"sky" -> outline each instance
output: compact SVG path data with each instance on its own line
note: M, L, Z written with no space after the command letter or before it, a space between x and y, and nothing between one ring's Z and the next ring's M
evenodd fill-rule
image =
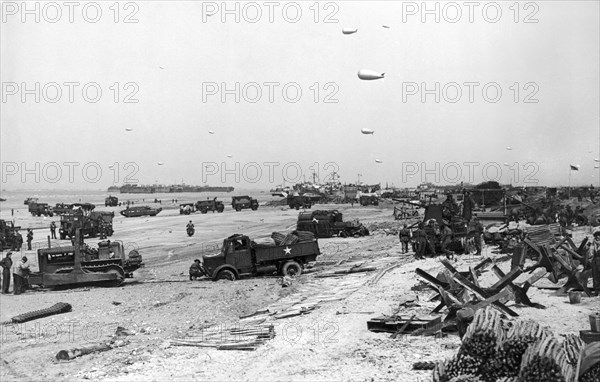
M564 1L512 2L476 2L472 9L460 2L428 2L428 14L419 2L383 1L290 2L242 2L142 1L78 3L69 21L69 9L61 3L29 2L28 14L19 1L2 3L0 75L3 83L0 122L0 152L2 189L73 188L98 189L125 182L227 186L265 189L311 179L314 171L322 182L336 172L343 183L361 182L413 187L424 181L443 184L474 183L490 180L523 185L600 185L600 169L594 168L600 155L599 3L595 1ZM356 73L363 68L386 74L382 80L360 80ZM342 34L343 28L359 30L354 34ZM363 128L374 130L374 134L361 134ZM578 171L569 171L570 164L580 166Z

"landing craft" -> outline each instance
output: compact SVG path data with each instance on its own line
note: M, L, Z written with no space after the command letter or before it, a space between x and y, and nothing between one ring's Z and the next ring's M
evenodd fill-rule
M512 147L508 146L507 145L506 150L512 150Z
M505 167L506 166L508 166L510 165L506 162L504 162Z
M134 129L130 128L125 128L126 131L131 131Z
M158 162L156 163L160 166L164 165L164 162Z
M366 128L362 128L361 131L362 134L368 135L372 135L374 134L374 130L373 130Z
M383 163L383 161L379 159L375 159L375 162L378 163Z
M364 80L372 80L383 79L385 75L385 73L380 73L373 70L367 69L363 69L359 70L358 75L359 79Z
M343 27L342 33L346 35L354 34L355 33L359 30L358 29L344 28Z
M593 160L596 162L600 162L600 159L597 158Z
M210 130L209 129L209 134L214 134L214 131Z
M230 154L226 156L229 158L232 158L232 155Z
M389 25L385 25L385 24L381 26L384 28L388 29L391 27Z
M599 165L596 165L593 167L597 169L600 168L600 166Z

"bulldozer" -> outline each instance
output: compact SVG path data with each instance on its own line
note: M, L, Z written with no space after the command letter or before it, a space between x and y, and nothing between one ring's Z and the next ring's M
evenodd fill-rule
M126 278L133 277L133 272L143 266L142 258L137 250L133 250L126 256L122 241L102 241L98 243L98 247L94 248L82 243L80 229L77 227L75 235L76 239L75 245L42 249L38 249L38 272L32 272L29 277L29 284L45 287L70 286L97 284L108 286L120 286Z

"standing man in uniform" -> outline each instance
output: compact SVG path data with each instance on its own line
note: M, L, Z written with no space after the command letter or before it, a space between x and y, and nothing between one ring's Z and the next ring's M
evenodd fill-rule
M56 225L54 221L52 221L50 225L51 237L52 239L56 239Z
M482 247L482 242L483 226L478 217L473 218L473 229L475 233L475 239L476 255L480 256L481 255Z
M28 230L27 237L27 248L28 250L32 250L32 246L31 245L33 238L33 234L32 229L29 228Z
M448 224L443 224L443 226L440 233L441 239L441 247L442 251L450 261L454 256L454 252L453 254L448 248L449 244L452 242L453 232L451 228L450 228Z
M415 240L415 257L417 260L424 259L424 256L427 244L427 239L426 234L424 229L424 225L422 222L418 224L418 227L413 236Z
M464 195L463 208L462 216L468 223L472 218L472 212L475 206L475 202L471 196L470 192L469 191L465 191Z
M11 270L13 263L11 257L13 252L8 252L4 259L0 260L0 265L3 268L2 273L2 287L1 292L4 294L8 294L10 283L10 278Z
M30 274L29 264L27 264L27 257L23 256L20 262L17 264L15 272L13 275L14 281L14 288L13 293L16 295L23 293L27 288L27 281L26 277Z
M587 260L591 263L593 283L593 288L597 296L600 296L600 231L596 231L593 235L594 238L593 242L589 244L588 255Z
M401 230L400 229L399 235L400 241L402 245L402 253L408 253L409 249L408 250L408 245L410 241L411 236L411 232L410 231L405 224Z

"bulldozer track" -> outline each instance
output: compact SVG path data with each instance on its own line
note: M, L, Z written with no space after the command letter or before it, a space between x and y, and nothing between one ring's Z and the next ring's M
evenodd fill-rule
M11 318L12 323L22 323L33 320L57 314L69 312L72 310L72 306L67 303L56 303L56 304L48 308L38 310L25 313Z

